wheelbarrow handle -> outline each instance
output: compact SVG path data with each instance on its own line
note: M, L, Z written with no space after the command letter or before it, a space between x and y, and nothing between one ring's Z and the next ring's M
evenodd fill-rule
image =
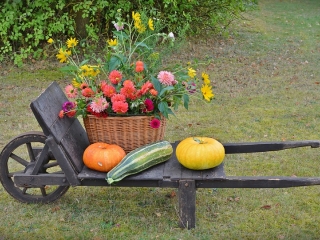
M254 142L232 143L223 143L223 145L225 149L226 154L248 153L275 151L276 151L294 148L305 147L309 146L312 148L319 148L320 146L320 141L316 140L308 140L304 141L290 141L268 142Z

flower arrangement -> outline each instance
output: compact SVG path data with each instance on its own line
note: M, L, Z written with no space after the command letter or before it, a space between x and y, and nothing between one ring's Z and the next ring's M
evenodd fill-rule
M124 116L129 115L152 115L151 127L158 128L160 123L159 119L163 116L167 118L182 104L188 109L189 97L199 94L209 103L214 96L208 74L202 73L202 81L197 78L197 73L188 63L185 67L178 65L172 69L161 69L161 60L157 51L158 44L173 44L175 40L173 33L166 34L154 31L157 23L141 14L136 12L132 12L132 21L124 21L121 16L121 10L119 10L114 23L113 39L107 40L105 59L93 58L80 61L78 48L79 42L76 38L69 38L64 46L60 46L56 57L62 63L67 63L61 70L73 76L72 82L65 87L66 94L70 100L64 103L59 114L60 119L65 116L74 117L81 115L85 118L88 114L100 117L106 117L114 115ZM49 38L48 42L55 45L55 41Z

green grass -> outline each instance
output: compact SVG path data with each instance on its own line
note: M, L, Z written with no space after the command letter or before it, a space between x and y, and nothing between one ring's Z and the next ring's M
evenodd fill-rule
M319 63L320 45L320 2L316 0L302 1L294 0L290 1L260 0L259 9L247 14L246 19L238 22L232 26L233 34L227 39L216 38L190 41L185 47L175 54L182 60L188 60L193 56L198 58L213 60L211 64L202 68L208 70L214 85L215 99L212 104L205 105L193 99L189 111L179 110L176 117L171 117L165 139L173 141L197 135L214 137L224 142L268 141L319 139L319 126L320 107L319 103L320 73ZM190 231L178 228L177 197L169 197L175 189L141 188L116 188L82 187L71 188L61 199L54 203L42 205L22 204L14 200L0 186L0 239L114 239L320 239L320 187L314 186L282 189L197 189L196 228ZM69 80L56 70L55 66L48 69L47 63L40 62L23 69L2 65L0 76L0 150L14 136L27 131L40 129L29 108L29 103L53 80L57 80L63 87ZM225 160L226 174L234 176L319 176L318 149L303 148L278 152L236 155L227 156ZM271 208L265 209L268 204Z

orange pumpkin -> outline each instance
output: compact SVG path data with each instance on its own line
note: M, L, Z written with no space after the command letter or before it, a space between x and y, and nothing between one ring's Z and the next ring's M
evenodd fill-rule
M90 145L85 149L83 156L83 161L86 166L91 169L102 172L108 172L114 167L124 158L126 154L124 150L119 146L114 144L109 144L101 142L97 142Z

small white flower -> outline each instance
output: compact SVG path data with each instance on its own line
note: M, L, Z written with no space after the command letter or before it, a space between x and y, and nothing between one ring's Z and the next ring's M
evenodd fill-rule
M175 38L173 33L171 31L168 35L169 38L172 38L173 42Z

